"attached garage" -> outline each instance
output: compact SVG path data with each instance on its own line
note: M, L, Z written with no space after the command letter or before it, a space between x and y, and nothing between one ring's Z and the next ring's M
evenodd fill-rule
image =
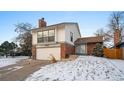
M58 61L59 59L60 61L61 57L60 47L51 47L49 48L37 48L36 51L36 59L41 60L50 60L50 58L51 56L49 55L53 55Z

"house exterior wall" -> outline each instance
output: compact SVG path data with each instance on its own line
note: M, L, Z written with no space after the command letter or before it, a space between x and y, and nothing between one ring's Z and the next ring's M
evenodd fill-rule
M118 30L117 29L114 33L114 44L115 46L119 43L121 38L120 37L120 31Z
M55 34L56 42L64 42L65 40L65 26L58 26L60 27L56 27L56 32L55 30L56 36Z
M75 54L75 47L73 45L66 43L61 43L61 59L68 58L70 56L68 55Z
M67 24L65 27L65 42L69 43L70 44L74 45L74 43L77 39L81 37L81 36L78 29L77 25L73 24ZM73 34L73 42L71 42L70 37L70 32L74 33Z
M32 47L32 59L36 59L36 46L34 44Z
M93 50L96 46L96 43L88 43L87 46L87 53L88 55L92 55L93 51Z
M36 46L34 47L32 47L32 55L33 57L31 58L35 59L44 60L49 60L50 54L51 54L58 60L69 57L70 54L75 54L75 51L74 42L76 39L81 37L80 32L79 34L79 30L76 24L64 24L60 25L49 27L38 29L33 30L32 33L32 45ZM50 29L55 29L55 42L39 43L37 43L37 32L40 31L48 30ZM70 32L74 33L73 34L73 42L71 42L70 37ZM60 46L56 46L56 44L60 44Z
M88 43L87 46L87 53L88 55L92 55L93 51L93 50L96 46L97 43ZM102 44L104 43L99 43Z
M32 45L37 45L38 44L37 41L37 33L40 31L46 31L50 29L54 29L55 31L55 42L65 42L65 26L63 24L62 26L52 27L47 29L43 29L33 30L32 33ZM48 43L49 43L49 42L48 41Z
M75 53L79 55L82 54L87 54L87 45L85 44L81 44L83 45L77 45L75 48Z
M121 42L124 42L124 31L122 31L121 34Z
M81 36L76 25L74 24L65 24L67 25L62 25L53 27L54 30L55 28L55 42L64 42L74 45L74 41L78 39L76 38L80 38ZM42 31L44 29L41 29L37 30L33 30L32 33L32 44L35 45L37 44L37 33L38 31ZM70 41L70 32L74 33L73 34L73 42ZM52 29L51 27L50 29Z
M37 34L35 30L33 30L32 33L32 45L36 45L37 43Z
M50 60L51 56L51 55L55 57L57 59L55 60L60 60L61 59L60 52L60 47L51 47L49 48L37 48L36 51L36 59L41 60Z

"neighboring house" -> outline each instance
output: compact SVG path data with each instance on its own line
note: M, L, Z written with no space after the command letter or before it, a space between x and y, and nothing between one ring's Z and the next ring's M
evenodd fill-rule
M65 58L72 54L75 54L75 50L74 43L77 39L81 37L80 31L77 23L70 22L66 22L53 25L47 26L45 20L44 22L44 18L43 18L39 20L39 28L33 29L32 30L32 55L33 59L44 60L49 60L51 55L55 57L58 60L64 59Z
M80 54L79 55L81 54L92 55L93 50L96 46L97 43L103 44L103 37L101 36L97 36L99 37L88 37L80 38L75 41L75 50L76 54Z
M122 57L124 60L124 31L122 31L116 30L114 34L114 43L115 47L120 48L122 48Z

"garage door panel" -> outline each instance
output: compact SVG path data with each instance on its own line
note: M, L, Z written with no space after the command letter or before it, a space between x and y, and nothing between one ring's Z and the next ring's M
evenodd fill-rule
M42 60L50 60L50 55L52 55L58 60L60 60L61 56L60 58L60 48L58 47L56 48L38 48L37 51L37 59Z

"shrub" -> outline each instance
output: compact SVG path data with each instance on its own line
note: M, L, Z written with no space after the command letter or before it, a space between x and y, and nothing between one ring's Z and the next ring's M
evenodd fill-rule
M55 57L54 57L51 53L50 58L52 62L52 63L56 63L57 61Z
M93 55L95 56L102 57L103 55L103 48L102 44L98 43L97 43L95 48L93 50Z

